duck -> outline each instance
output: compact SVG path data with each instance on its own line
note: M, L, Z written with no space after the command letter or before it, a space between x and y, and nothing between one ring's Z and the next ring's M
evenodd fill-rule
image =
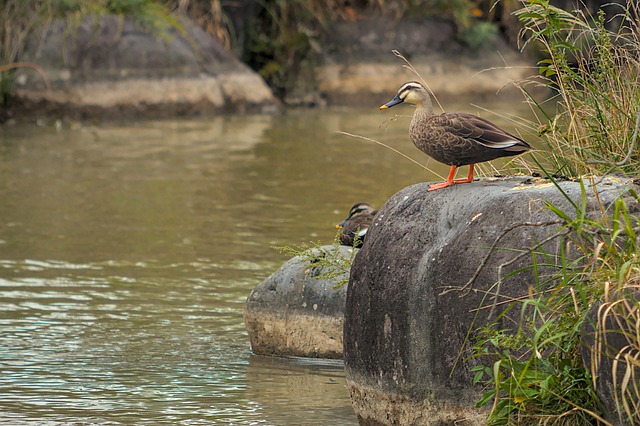
M336 225L336 228L340 229L339 238L341 244L358 248L362 246L369 228L372 223L377 210L368 203L361 202L353 205L350 210L347 217L343 221Z
M381 111L403 103L413 104L416 108L409 127L410 137L416 147L437 161L451 166L446 181L429 185L428 191L439 190L456 184L471 183L474 179L474 168L475 164L503 157L515 156L535 149L522 139L506 131L490 121L470 113L456 112L434 113L431 96L422 83L411 81L402 85L393 99L380 107ZM469 165L469 171L466 178L454 179L458 167Z

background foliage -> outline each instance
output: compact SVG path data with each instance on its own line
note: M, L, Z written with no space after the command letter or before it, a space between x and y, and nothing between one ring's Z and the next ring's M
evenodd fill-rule
M1 64L5 66L16 62L31 33L54 19L65 19L71 24L77 24L86 16L98 14L113 14L121 16L132 16L140 26L151 31L160 31L170 26L179 27L178 15L186 14L264 77L277 96L284 98L291 90L302 71L312 70L317 61L319 41L324 31L328 31L333 21L355 21L365 14L383 14L396 19L406 16L444 16L457 24L459 40L476 49L487 43L497 35L497 28L492 22L495 16L485 2L477 0L363 0L359 1L339 0L262 0L258 1L202 0L5 0L0 6L0 22ZM13 69L0 68L0 102L5 102L12 92Z

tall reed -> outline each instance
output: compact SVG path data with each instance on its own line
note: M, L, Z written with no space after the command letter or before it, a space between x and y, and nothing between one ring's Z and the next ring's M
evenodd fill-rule
M570 176L619 172L628 174L637 173L640 163L638 128L640 118L640 29L638 2L629 2L626 8L620 7L616 20L622 24L614 30L609 29L603 11L592 17L583 9L571 12L552 6L549 0L529 0L516 14L524 26L522 32L526 45L541 47L545 58L539 62L540 77L545 85L554 90L557 110L551 113L530 97L547 119L539 131L547 146L547 160L554 172Z
M640 281L640 217L633 211L640 198L631 188L608 208L601 206L599 212L587 211L589 197L598 200L598 192L588 194L587 186L595 188L595 181L612 172L635 175L640 169L638 130L640 123L640 33L637 2L628 2L627 8L620 8L615 29L602 12L592 16L582 10L567 11L551 6L549 0L528 0L516 14L524 26L522 31L526 45L541 47L544 57L539 61L540 80L555 93L555 111L549 112L546 105L535 101L525 85L523 90L544 118L540 134L547 147L543 151L546 160L538 164L548 176L559 174L582 178L582 199L567 199L573 208L568 211L551 204L546 205L563 223L557 231L559 253L545 252L541 247L531 252L531 263L527 270L533 271L536 280L528 298L513 301L509 309L521 311L523 320L516 334L500 330L490 323L480 330L481 337L476 344L476 356L493 358L492 367L477 366L474 382L486 384L487 390L477 405L491 407L488 423L494 425L583 425L640 424L640 376L640 334L638 330L640 305L629 293ZM592 358L601 361L608 356L610 362L600 362L586 370L581 352L581 328L590 309L601 301L603 315L596 323L600 344L592 347ZM613 366L609 375L616 382L613 397L618 418L605 420L596 390L600 370L595 366ZM621 352L606 345L607 320L611 319L628 341ZM556 271L545 279L538 273L543 269Z

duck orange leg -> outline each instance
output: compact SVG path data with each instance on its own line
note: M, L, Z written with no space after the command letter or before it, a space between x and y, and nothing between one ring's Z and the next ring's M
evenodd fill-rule
M432 191L445 188L453 185L454 184L469 183L473 181L474 177L474 164L469 165L469 172L467 178L458 179L454 179L457 168L457 166L452 165L448 176L446 181L441 183L435 184L430 185L427 191Z
M465 183L469 183L473 181L474 177L474 164L470 164L472 165L469 165L469 170L467 178L458 179L454 180L455 185L456 184Z
M429 185L427 192L428 191L432 191L445 188L453 185L454 183L455 171L456 173L457 166L452 165L450 168L450 171L446 181L441 183Z

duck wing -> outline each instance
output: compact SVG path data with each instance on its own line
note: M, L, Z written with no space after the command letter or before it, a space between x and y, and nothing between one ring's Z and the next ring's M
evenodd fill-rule
M373 221L376 210L372 213L354 217L345 222L342 229L339 237L341 244L351 246L360 247L364 241L368 230Z
M464 113L444 113L434 118L442 128L452 135L462 138L466 140L475 142L487 148L496 149L513 153L512 155L533 149L530 145L520 138L502 129L490 121L472 114Z

